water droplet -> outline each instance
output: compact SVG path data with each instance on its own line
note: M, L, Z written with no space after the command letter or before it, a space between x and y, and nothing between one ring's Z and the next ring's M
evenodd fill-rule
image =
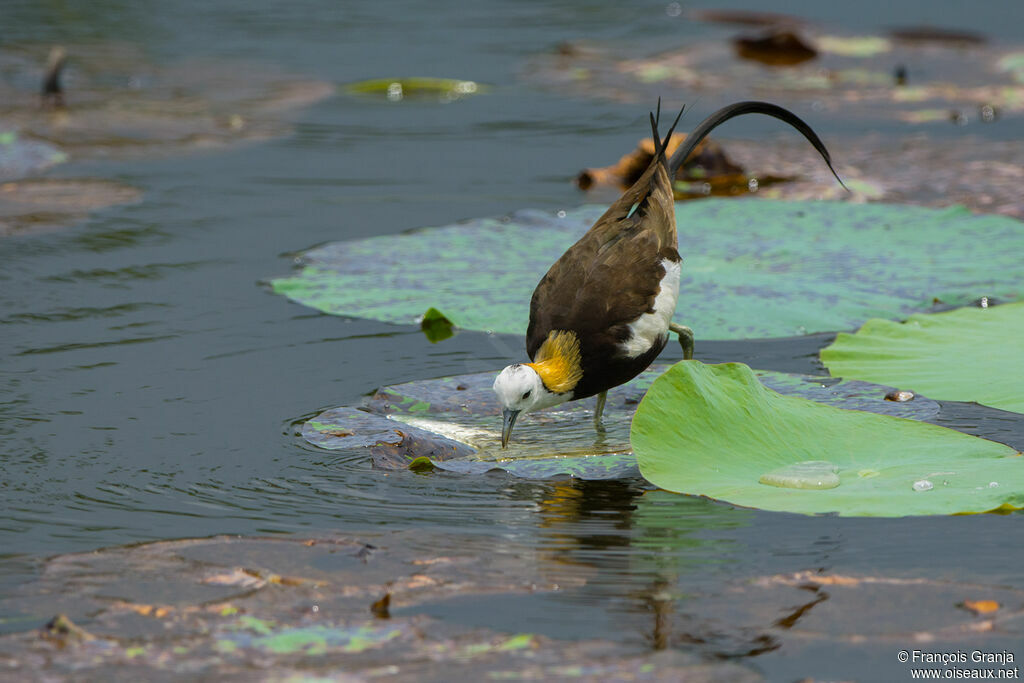
M922 492L932 490L934 487L930 481L926 480L920 480L915 482L914 482L912 487L914 491Z
M567 214L566 215L566 211L562 210L558 210L556 214L558 218L565 218Z
M777 487L814 490L829 489L839 486L838 467L829 461L804 461L795 463L773 470L762 475L759 479L759 483Z
M392 82L387 89L387 99L391 101L398 101L402 99L404 95L403 90L403 85L399 82Z
M759 188L759 182L757 178L750 178L748 181L748 191L752 193L757 192Z
M997 482L994 481L989 483L989 488L995 488L999 486L998 482Z

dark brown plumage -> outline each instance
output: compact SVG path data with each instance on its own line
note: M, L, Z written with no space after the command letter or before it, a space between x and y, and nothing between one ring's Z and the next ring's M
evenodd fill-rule
M526 350L532 361L551 330L572 330L579 337L583 377L573 391L574 399L588 397L628 381L651 363L667 343L667 330L662 340L640 358L627 358L618 349L630 336L628 325L644 313L653 312L655 299L666 271L661 262L666 259L679 263L672 184L656 120L651 117L656 149L655 156L647 170L549 270L539 283L532 297ZM675 122L664 141L671 137Z
M651 313L665 272L662 261L679 262L671 178L682 163L711 130L735 116L751 113L765 114L787 122L803 134L821 154L833 173L830 157L823 143L808 125L786 109L764 102L739 102L717 111L700 124L668 160L663 154L679 116L662 142L657 127L657 118L650 117L657 151L646 171L546 273L532 296L526 349L532 361L551 331L573 330L579 338L583 376L573 391L573 399L589 397L634 378L658 356L668 340L668 329L647 353L631 358L622 354L621 345L630 336L628 325L645 313Z

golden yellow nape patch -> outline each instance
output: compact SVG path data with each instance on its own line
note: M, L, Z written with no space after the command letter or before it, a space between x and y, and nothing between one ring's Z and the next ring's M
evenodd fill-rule
M582 377L581 359L579 341L574 331L556 331L550 333L539 349L534 362L526 364L536 371L549 391L559 393L570 391L576 386Z

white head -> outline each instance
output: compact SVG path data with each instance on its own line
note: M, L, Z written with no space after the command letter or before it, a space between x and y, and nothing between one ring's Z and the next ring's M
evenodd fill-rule
M493 387L503 411L502 448L506 447L513 427L519 414L548 407L562 403L571 399L573 392L555 393L548 390L536 370L528 364L517 363L504 368L494 381Z

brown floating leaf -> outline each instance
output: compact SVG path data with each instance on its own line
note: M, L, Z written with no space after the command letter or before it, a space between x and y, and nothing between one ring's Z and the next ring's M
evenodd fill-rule
M749 180L742 167L732 161L719 144L709 139L700 143L677 173L676 180L685 183L707 183L711 190L705 194L717 194L730 193L733 188L739 188L746 193ZM640 140L635 149L621 157L617 163L607 167L586 169L577 176L576 183L580 189L587 190L595 186L609 186L624 189L632 185L644 172L653 158L654 144L650 137ZM666 154L671 155L685 139L686 135L678 134L671 138L666 149ZM677 198L690 194L676 190Z
M390 593L386 593L383 597L372 603L369 610L378 618L383 619L389 619L390 615L389 610L391 595Z
M965 600L962 604L963 607L970 610L979 615L995 613L1000 608L1000 604L996 601L992 600Z
M80 642L94 640L95 636L75 624L65 614L58 614L44 626L42 633L43 637L65 641L73 641Z
M790 66L814 59L818 51L792 31L771 31L757 38L746 37L737 37L733 42L738 56L742 58L773 66Z

